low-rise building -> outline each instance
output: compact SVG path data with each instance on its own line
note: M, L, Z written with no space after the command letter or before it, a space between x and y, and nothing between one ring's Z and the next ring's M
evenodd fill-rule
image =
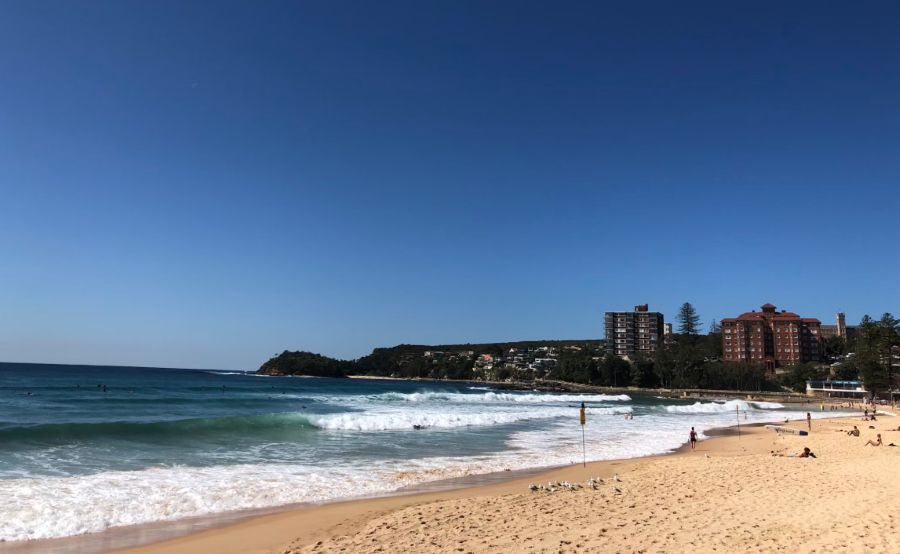
M806 392L807 396L831 398L844 398L863 399L868 397L868 393L866 390L862 381L854 380L816 380L806 382Z

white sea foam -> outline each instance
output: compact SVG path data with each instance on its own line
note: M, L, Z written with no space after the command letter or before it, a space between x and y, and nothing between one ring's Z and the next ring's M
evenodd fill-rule
M785 405L778 403L773 402L757 401L750 401L749 403L755 407L759 409L770 410L783 409Z
M368 396L347 396L321 397L317 399L333 403L409 402L411 403L430 402L480 404L487 403L518 403L531 404L581 402L626 402L632 399L627 395L584 394L586 395L570 394L495 392L491 391L480 394L473 394L423 391L425 392L405 393L391 392Z
M196 467L157 468L138 471L114 471L78 477L0 480L0 497L5 499L0 505L0 541L10 541L59 537L102 531L111 527L174 519L241 509L260 508L299 502L314 502L382 493L423 481L460 476L470 472L497 471L499 467L489 464L483 466L460 460L406 461L402 465L385 463L381 468L344 466L326 468L310 466L273 464Z
M771 410L783 408L781 404L769 402L749 402L742 400L729 400L725 402L699 402L689 405L680 405L666 406L665 410L670 413L695 414L733 413L737 410L743 411L755 409Z
M204 372L206 373L218 375L231 375L248 376L251 372L241 371L222 371L208 370Z
M572 416L573 410L568 408L541 407L537 409L501 410L497 409L473 411L447 410L437 411L425 409L357 412L349 412L310 417L310 422L317 427L329 430L362 431L379 431L404 430L419 426L426 428L450 428L509 424L522 421L559 418ZM629 407L591 408L587 412L597 415L622 414L633 410Z

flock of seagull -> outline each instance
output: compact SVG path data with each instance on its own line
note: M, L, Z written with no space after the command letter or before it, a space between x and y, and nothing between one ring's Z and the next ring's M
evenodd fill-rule
M584 488L589 488L593 490L599 490L601 486L605 483L604 479L597 477L592 477L586 481L584 486L578 483L571 483L567 481L557 482L550 481L547 485L530 483L528 487L531 492L549 492L551 493L563 490L573 491L577 491ZM612 482L622 482L617 473L611 479ZM612 487L615 494L622 494L622 490L615 486Z

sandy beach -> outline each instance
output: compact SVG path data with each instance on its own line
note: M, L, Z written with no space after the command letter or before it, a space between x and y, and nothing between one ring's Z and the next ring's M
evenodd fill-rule
M743 428L740 436L731 434L702 441L694 452L685 447L673 455L572 466L496 484L454 490L344 502L282 512L164 542L118 551L123 554L375 552L652 552L702 551L776 552L900 551L897 525L900 485L896 478L900 449L886 446L900 443L897 417L884 416L874 423L855 417L814 421L810 436L780 435L763 427ZM527 484L554 481L584 482L594 476L605 480L598 490L530 492ZM806 446L818 456L814 459L773 456L800 452ZM878 448L864 445L881 432L885 446ZM853 424L861 428L860 438L846 435ZM792 422L790 426L805 429L806 422Z

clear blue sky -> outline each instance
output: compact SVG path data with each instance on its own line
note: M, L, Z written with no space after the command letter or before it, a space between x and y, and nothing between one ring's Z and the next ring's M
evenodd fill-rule
M252 369L283 348L356 358L381 345L602 336L602 312L647 303L672 318L681 302L692 301L705 323L770 303L831 323L837 310L855 322L865 313L900 312L900 4L893 2L643 2L639 3L493 2L86 2L11 0L0 3L0 360Z

